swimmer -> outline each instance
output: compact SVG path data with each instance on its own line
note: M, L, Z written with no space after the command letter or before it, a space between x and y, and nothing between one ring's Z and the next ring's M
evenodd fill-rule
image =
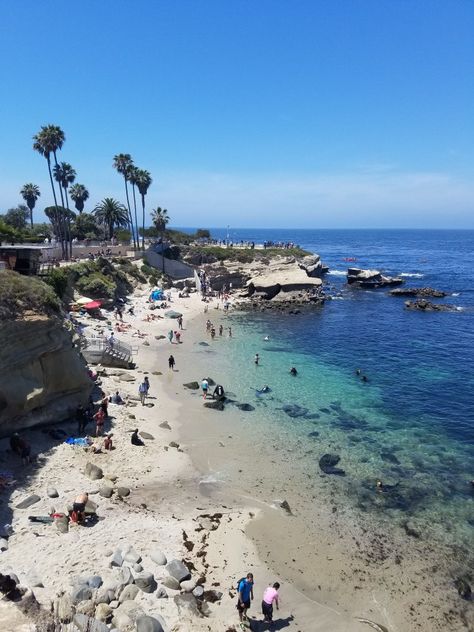
M378 480L376 483L376 488L378 492L382 492L384 491L383 486L383 484L381 480Z
M294 376L298 375L296 374L298 373L296 368L294 367L293 366L290 370L290 374Z
M362 375L361 380L364 382L368 382L368 377L366 375Z
M256 352L254 360L255 364L255 365L259 365L259 354L257 353Z
M357 376L360 376L361 374L361 369L359 368L357 368L355 372Z

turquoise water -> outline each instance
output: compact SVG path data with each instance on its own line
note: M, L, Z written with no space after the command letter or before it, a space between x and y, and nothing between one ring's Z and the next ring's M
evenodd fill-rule
M355 509L396 524L413 519L424 536L446 543L472 548L474 519L474 493L469 481L474 477L473 451L474 427L474 366L473 362L474 322L473 269L474 233L458 231L327 231L290 237L288 233L272 239L291 240L320 253L333 272L326 279L340 299L327 303L323 309L294 317L255 313L229 316L235 337L213 343L217 351L225 343L225 353L215 357L225 387L235 393L235 399L255 406L255 411L240 414L241 425L256 442L266 442L269 436L295 450L295 468L315 479L321 475L317 460L326 452L338 454L345 476L333 477L338 493ZM429 285L454 293L445 300L461 306L460 312L422 314L404 311L403 302L382 292L349 290L344 285L342 257L357 256L361 267L381 267L389 272L407 274L407 285ZM388 488L387 494L374 493L375 482L380 479ZM354 371L359 366L370 380L363 384ZM269 384L271 392L260 396L255 390ZM289 376L289 367L297 366L298 377ZM262 360L258 368L253 361L256 352Z

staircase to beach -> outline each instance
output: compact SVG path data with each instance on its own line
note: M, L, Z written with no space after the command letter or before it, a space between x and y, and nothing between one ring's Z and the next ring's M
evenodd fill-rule
M114 341L113 345L103 338L99 337L83 337L81 340L81 350L84 357L89 364L99 364L110 367L127 368L133 368L135 364L132 357L137 354L138 348L119 341Z

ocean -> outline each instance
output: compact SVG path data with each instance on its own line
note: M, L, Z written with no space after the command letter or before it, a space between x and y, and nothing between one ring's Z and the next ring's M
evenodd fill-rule
M317 459L324 453L337 453L344 476L337 476L337 492L357 512L371 513L394 524L413 519L427 537L451 545L472 548L474 520L474 489L470 482L474 477L474 231L408 230L275 230L242 229L229 231L232 241L292 241L308 251L319 253L330 270L325 279L330 294L337 297L315 311L292 316L267 313L234 314L228 318L235 334L227 344L226 353L218 359L220 375L237 400L249 403L256 410L240 415L247 434L263 446L270 436L295 450L294 468L314 480L321 475ZM403 275L407 287L429 286L448 292L446 299L432 299L457 305L461 309L448 313L421 313L404 310L404 299L387 295L389 291L352 289L345 285L347 265L379 269L391 275ZM386 494L373 493L377 479L383 482ZM212 237L226 238L227 229L213 229ZM359 368L369 381L363 383L355 371ZM262 395L256 390L267 384L271 391ZM261 356L260 366L255 367L253 359L256 352ZM289 375L291 365L298 369L297 378ZM345 262L348 257L358 259L354 264Z

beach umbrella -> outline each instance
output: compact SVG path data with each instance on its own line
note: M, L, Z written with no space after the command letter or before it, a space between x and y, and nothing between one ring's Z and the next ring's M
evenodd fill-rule
M86 297L80 297L76 302L76 304L83 305L93 302L93 299Z
M101 306L101 301L90 301L90 302L82 306L87 310L92 310L99 309Z

